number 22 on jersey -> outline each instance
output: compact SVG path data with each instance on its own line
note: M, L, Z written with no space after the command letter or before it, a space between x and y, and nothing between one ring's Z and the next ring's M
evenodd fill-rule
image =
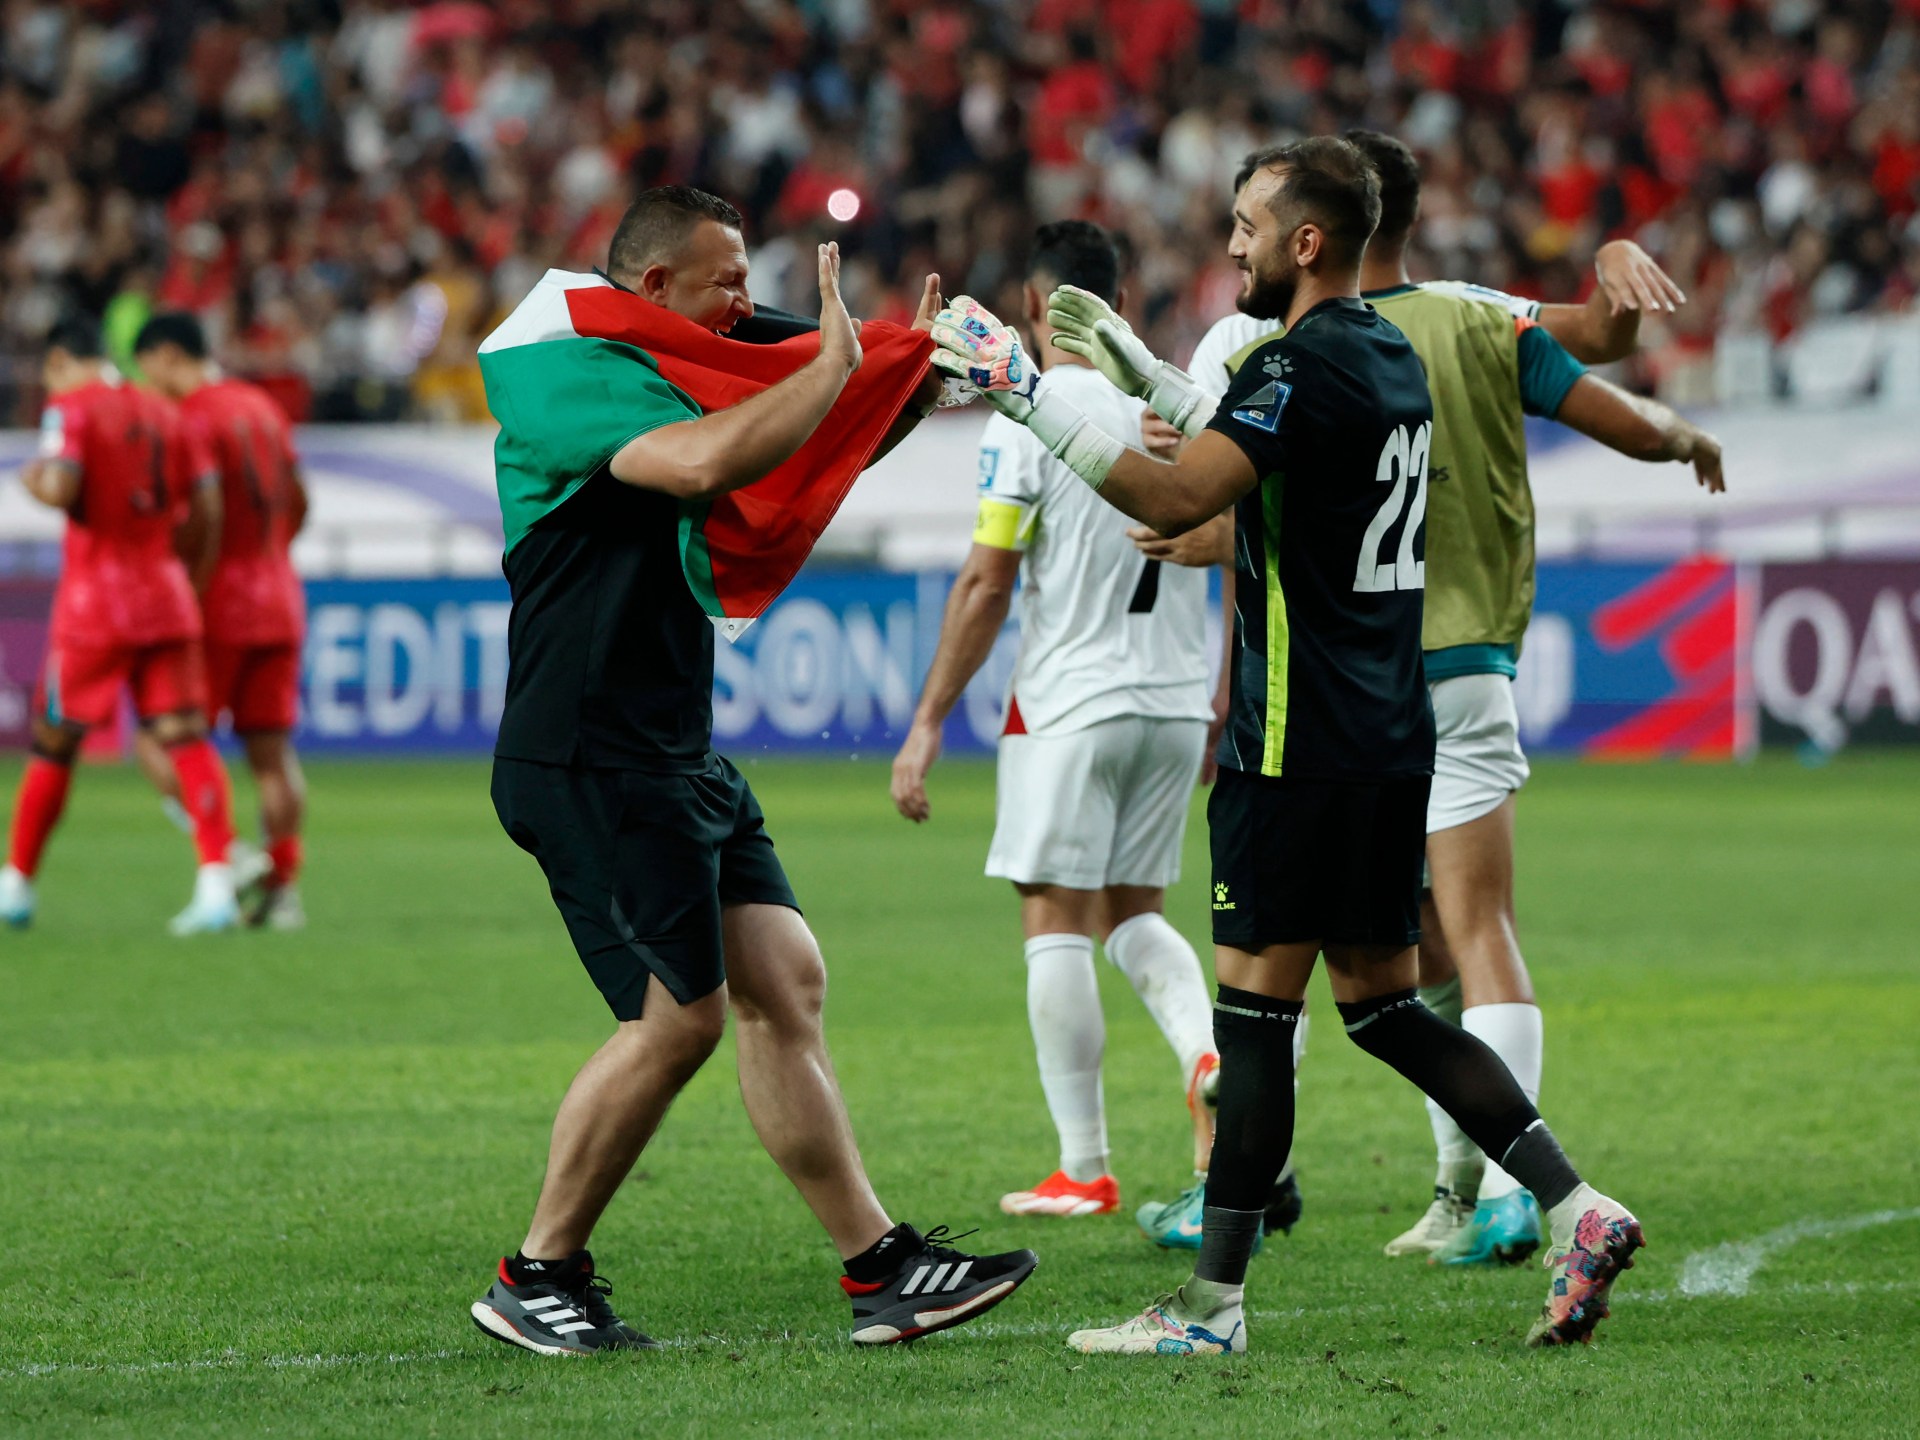
M1424 560L1415 557L1415 540L1424 524L1427 501L1431 422L1423 422L1410 435L1406 426L1397 426L1385 443L1377 464L1375 481L1391 486L1364 534L1359 553L1353 589L1356 593L1424 589ZM1402 520L1397 547L1391 556L1382 556L1383 543L1396 520Z

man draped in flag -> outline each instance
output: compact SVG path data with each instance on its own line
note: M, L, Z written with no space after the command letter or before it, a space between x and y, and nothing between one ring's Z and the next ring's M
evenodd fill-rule
M677 1094L717 1046L732 1002L743 1098L759 1138L827 1230L843 1261L856 1343L885 1344L971 1320L1011 1293L1036 1266L1032 1252L971 1256L888 1216L868 1184L820 1028L826 971L744 777L711 749L714 629L744 626L780 593L863 466L916 421L939 391L926 330L942 303L931 275L915 328L851 321L840 296L837 246L819 248L820 325L772 327L752 315L740 214L724 200L683 186L645 191L616 229L605 274L550 272L479 350L490 406L502 426L495 452L511 592L510 668L491 790L506 832L539 861L578 952L618 1022L614 1035L579 1071L556 1116L545 1180L524 1242L470 1314L486 1334L540 1354L568 1354L654 1345L613 1311L586 1247L593 1228Z

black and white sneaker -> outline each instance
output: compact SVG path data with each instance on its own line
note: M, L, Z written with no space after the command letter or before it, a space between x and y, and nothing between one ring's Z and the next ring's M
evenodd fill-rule
M885 1281L864 1284L844 1275L840 1283L853 1303L852 1341L864 1345L885 1345L909 1340L973 1320L1006 1298L1032 1274L1038 1261L1030 1249L985 1256L971 1255L951 1247L948 1229L943 1224L923 1236L908 1225L899 1226L905 1258L896 1273Z
M1291 1230L1301 1219L1305 1207L1296 1176L1290 1170L1276 1182L1264 1211L1263 1234L1269 1236L1277 1231L1290 1235Z
M660 1348L659 1344L617 1317L606 1298L614 1287L594 1272L590 1253L581 1250L563 1261L549 1263L540 1279L514 1284L505 1258L501 1261L497 1278L487 1293L469 1308L474 1322L485 1333L502 1342L544 1355L585 1355L607 1350Z

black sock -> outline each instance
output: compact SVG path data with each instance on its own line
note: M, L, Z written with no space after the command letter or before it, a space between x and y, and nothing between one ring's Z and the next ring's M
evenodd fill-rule
M1205 1196L1207 1206L1241 1212L1263 1210L1290 1150L1294 1125L1293 1044L1304 1002L1274 998L1222 985L1218 988L1214 1016L1215 1044L1220 1058L1218 1110Z
M583 1249L559 1259L528 1258L520 1251L503 1263L510 1283L516 1285L543 1283L565 1287L593 1274L591 1253Z
M1226 1209L1207 1204L1203 1209L1202 1247L1194 1269L1194 1277L1199 1280L1234 1286L1243 1285L1251 1256L1260 1236L1264 1219L1264 1209L1247 1211Z
M1349 1035L1361 1048L1388 1064L1439 1104L1481 1150L1495 1158L1547 1209L1560 1202L1580 1184L1579 1178L1522 1090L1496 1054L1479 1039L1433 1015L1410 989L1338 1007Z
M896 1225L866 1250L842 1262L848 1278L860 1284L876 1284L893 1276L907 1258L919 1252L922 1247L921 1236L912 1226L903 1222Z

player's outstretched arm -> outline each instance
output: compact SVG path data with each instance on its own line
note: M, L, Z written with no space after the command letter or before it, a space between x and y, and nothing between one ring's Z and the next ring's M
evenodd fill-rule
M1110 441L1118 452L1099 478L1076 465L1068 454L1061 457L1108 502L1170 541L1213 521L1255 486L1258 478L1248 457L1231 441L1213 431L1204 431L1189 443L1175 463L1164 463ZM1107 439L1082 416L1082 428L1076 438L1086 449L1086 431Z
M819 282L822 306L819 356L786 379L728 409L698 418L662 426L627 442L612 458L610 472L620 481L686 499L709 499L757 482L793 455L817 429L862 361L856 328L839 293L839 249L831 242L819 247Z
M1538 322L1577 359L1586 364L1605 364L1625 358L1637 347L1640 321L1647 312L1672 312L1687 300L1680 288L1640 246L1631 240L1616 240L1601 246L1596 255L1597 287L1584 305L1544 304L1539 307Z
M958 297L934 324L935 365L974 384L997 410L1027 429L1053 454L1116 507L1169 539L1202 525L1229 508L1257 482L1252 464L1235 444L1214 432L1200 431L1173 464L1154 460L1103 431L1072 401L1044 385L1028 363L1012 331L969 297ZM1216 397L1202 397L1210 413Z
M1122 317L1098 296L1074 286L1062 284L1048 297L1048 322L1054 328L1053 343L1061 350L1085 358L1123 392L1148 401L1149 407L1187 437L1197 436L1212 416L1216 400L1184 371L1155 356Z
M1558 421L1632 458L1650 462L1681 462L1693 465L1698 483L1711 492L1720 493L1725 489L1719 440L1660 402L1631 394L1601 378L1587 373L1578 379L1567 393L1556 416Z
M968 685L989 657L1007 618L1021 559L1021 552L975 542L949 594L936 650L909 733L894 761L891 784L892 799L901 815L917 823L929 819L930 809L925 786L926 777L941 752L944 723Z

